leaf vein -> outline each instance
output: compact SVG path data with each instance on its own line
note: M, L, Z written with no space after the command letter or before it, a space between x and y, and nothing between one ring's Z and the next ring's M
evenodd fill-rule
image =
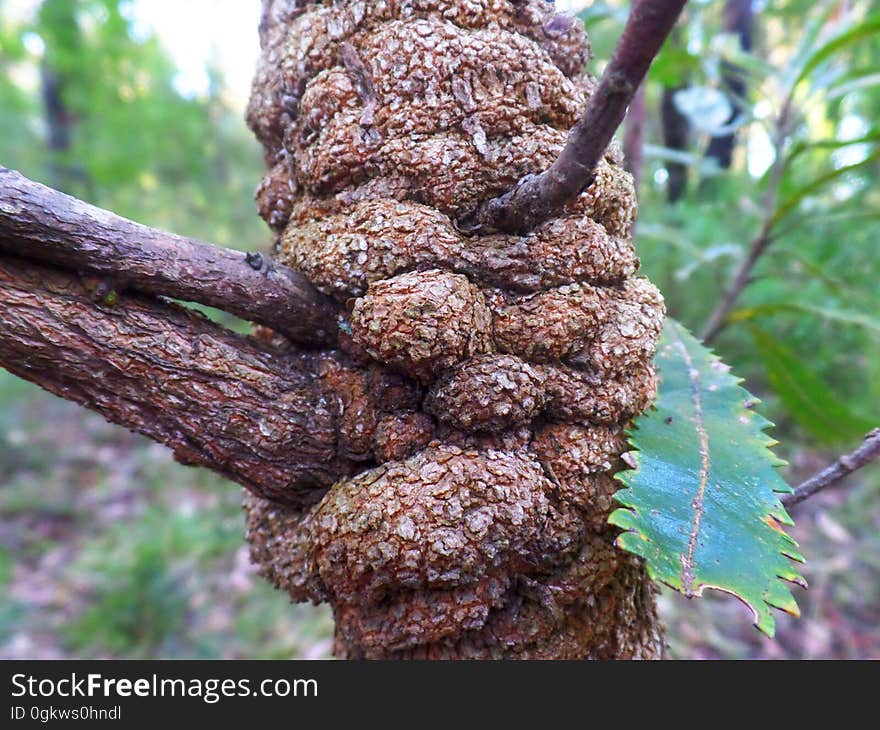
M694 408L694 424L698 435L701 461L698 490L692 504L694 514L689 535L687 551L681 558L682 569L681 573L682 585L686 596L691 597L695 595L693 589L695 579L694 566L695 554L704 508L704 497L708 482L710 463L708 433L704 425L699 371L694 366L690 353L675 329L675 346L680 352L688 373L691 398Z

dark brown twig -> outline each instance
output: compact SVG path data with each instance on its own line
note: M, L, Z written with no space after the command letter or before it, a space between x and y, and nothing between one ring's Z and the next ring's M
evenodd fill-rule
M820 491L828 487L880 457L880 427L868 434L859 448L849 454L842 456L828 467L800 484L793 493L785 496L781 500L786 507L797 505Z
M300 344L320 345L334 342L336 334L335 310L330 300L319 293L301 273L269 261L268 257L227 249L144 226L30 180L15 171L0 167L0 251L107 278L109 290L134 290L145 294L171 297L215 307L276 330Z
M625 115L627 107L663 43L675 24L686 0L634 0L630 15L614 55L588 105L583 117L572 130L565 146L553 165L541 174L526 176L511 190L480 205L472 219L461 223L464 230L519 232L527 231L556 214L563 206L578 196L593 180L596 167Z

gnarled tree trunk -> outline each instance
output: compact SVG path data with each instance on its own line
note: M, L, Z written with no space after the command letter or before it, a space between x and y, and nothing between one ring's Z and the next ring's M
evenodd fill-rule
M261 28L263 51L248 118L264 147L269 173L257 193L260 212L277 234L273 262L134 224L0 168L0 366L171 447L180 462L208 467L246 486L248 538L265 575L296 600L327 601L337 617L336 654L345 657L650 658L664 652L651 584L639 560L615 548L607 520L626 442L624 429L654 398L653 356L663 314L662 297L647 280L635 276L639 264L631 240L636 195L616 148L603 150L685 0L639 0L599 87L583 69L590 49L581 27L542 0L338 0L330 3L266 0ZM215 305L263 326L251 338L241 337L162 297Z
M613 547L615 532L607 524L628 422L651 403L656 388L651 360L663 317L662 297L648 281L635 276L638 264L630 236L636 205L632 181L613 145L599 163L592 183L555 218L519 235L463 228L479 205L554 162L596 85L583 69L591 51L579 23L556 15L544 0L340 0L330 3L264 0L261 59L249 110L249 122L264 147L269 172L258 193L261 214L277 233L276 256L335 301L342 325L341 349L314 354L325 363L319 378L337 397L338 448L351 475L304 500L301 490L259 490L245 499L252 552L267 577L297 601L328 601L337 621L335 652L341 657L422 658L654 658L664 650L650 582L639 561ZM376 388L397 378L399 388Z

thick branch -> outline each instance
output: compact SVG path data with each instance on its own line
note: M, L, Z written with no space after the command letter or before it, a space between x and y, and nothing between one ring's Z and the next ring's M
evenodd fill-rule
M875 429L866 436L861 446L853 452L841 457L828 467L800 484L792 494L783 497L782 502L787 508L796 505L880 457L880 429Z
M348 463L337 455L337 402L312 375L312 355L285 355L265 350L253 339L236 335L182 307L133 294L122 296L114 306L96 305L78 277L12 257L0 257L0 367L102 414L108 420L137 431L172 448L178 461L210 468L266 497L294 504L313 501L321 491L346 472Z
M130 289L153 295L161 295L212 306L279 331L300 344L329 344L335 339L336 328L334 308L330 301L314 289L302 274L272 262L258 254L247 254L146 227L27 179L15 171L0 167L0 251L106 277L109 287L118 291Z
M511 190L499 197L481 204L472 221L464 223L462 227L477 230L493 229L510 232L527 231L557 213L566 204L578 196L593 180L596 167L625 115L627 107L663 43L675 24L686 0L634 0L629 18L614 55L588 105L583 117L570 133L568 141L557 159L549 169L538 175L526 176Z

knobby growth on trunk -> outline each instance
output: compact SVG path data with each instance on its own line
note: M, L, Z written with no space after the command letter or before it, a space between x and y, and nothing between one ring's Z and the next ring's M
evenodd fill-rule
M526 232L475 234L458 226L487 201L551 166L596 92L596 82L584 69L591 50L579 22L557 15L544 0L456 0L342 1L326 4L265 0L261 27L262 55L247 119L262 143L269 172L257 193L261 214L277 233L276 256L336 301L344 332L335 357L342 372L336 393L356 417L339 435L348 459L358 462L358 474L335 483L315 505L264 494L247 495L248 537L264 574L297 601L327 601L337 622L336 654L347 657L657 657L663 650L651 584L639 562L613 547L614 532L607 524L627 425L655 396L652 360L664 312L661 296L647 280L635 276L638 264L630 235L637 205L631 180L614 145L600 154L588 188ZM376 400L368 382L394 374L402 378L400 396Z

